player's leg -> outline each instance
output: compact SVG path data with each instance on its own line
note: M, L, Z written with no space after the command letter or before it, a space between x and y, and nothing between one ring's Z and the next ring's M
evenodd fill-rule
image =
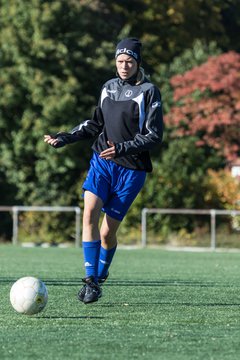
M100 231L101 240L101 244L99 260L98 271L98 280L100 284L105 281L108 275L108 271L110 266L117 247L117 239L116 234L119 227L122 221L113 218L106 214L105 213L102 223Z
M83 189L85 190L84 203L83 226L83 249L86 273L86 278L82 279L86 284L80 291L78 295L79 300L86 302L84 303L95 301L102 295L97 287L97 296L95 293L96 287L91 290L90 288L92 284L96 285L98 288L98 265L101 242L100 238L99 223L100 214L104 203L107 202L109 195L111 179L109 172L109 164L106 160L104 161L99 158L98 154L94 153L90 163L90 168L83 184Z
M137 195L140 191L145 181L146 173L142 171L136 171L120 167L113 163L112 165L113 175L113 185L114 193L110 199L104 204L103 210L106 214L104 217L100 232L101 238L101 246L98 270L98 280L100 284L105 281L108 275L109 268L116 250L117 242L116 233L120 224Z
M99 228L99 219L103 203L101 199L90 191L85 191L84 196L84 209L83 216L82 243L86 276L83 280L85 284L78 294L78 298L85 303L93 302L98 300L101 295L101 291L98 285L98 268L100 249L101 244Z
M102 222L100 231L101 241L102 246L106 249L110 249L117 245L117 239L116 234L119 227L121 223L122 222L118 220L113 218L106 214L105 214Z
M103 203L103 202L100 197L97 196L90 191L85 190L84 195L84 203L83 220L82 237L83 241L89 242L100 239L99 224L99 220Z

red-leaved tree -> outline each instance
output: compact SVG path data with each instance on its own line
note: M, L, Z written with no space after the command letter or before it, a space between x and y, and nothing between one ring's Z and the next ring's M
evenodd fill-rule
M174 76L170 81L174 91L174 100L175 104L165 118L166 125L172 129L172 136L183 136L194 135L198 137L197 145L202 146L206 145L214 148L229 161L234 159L239 156L240 152L240 54L231 51L214 57L210 57L207 62L181 75Z

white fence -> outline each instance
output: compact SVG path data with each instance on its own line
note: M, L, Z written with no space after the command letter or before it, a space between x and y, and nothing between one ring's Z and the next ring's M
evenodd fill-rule
M142 237L141 241L142 247L147 247L147 215L156 213L161 214L179 214L192 215L190 214L199 215L206 215L210 217L210 247L213 251L217 246L216 231L216 216L226 215L235 216L240 215L240 210L221 210L211 209L207 210L197 209L153 209L143 208L141 216L141 227ZM29 211L48 212L75 212L75 246L78 247L80 246L80 240L81 226L80 228L81 218L80 220L81 211L79 207L63 206L0 206L0 212L11 212L13 220L12 243L17 245L18 241L19 217L19 212Z
M159 213L160 214L183 214L206 215L210 216L210 246L212 250L216 249L217 244L216 243L216 216L221 215L226 215L235 216L240 215L240 211L238 210L221 210L211 209L207 210L197 209L153 209L144 208L142 211L141 221L142 233L142 247L146 247L147 245L147 214Z
M63 206L8 206L0 206L0 211L11 212L13 217L13 222L12 241L13 245L18 243L19 216L19 212L33 211L36 212L75 212L75 246L78 247L80 246L80 215L81 211L79 207Z

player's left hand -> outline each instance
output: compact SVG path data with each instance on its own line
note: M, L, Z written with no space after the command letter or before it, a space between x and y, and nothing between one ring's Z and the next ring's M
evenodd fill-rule
M110 141L107 141L107 142L109 146L109 148L104 150L104 151L101 152L99 156L104 159L109 160L114 158L116 154L116 151L114 143Z

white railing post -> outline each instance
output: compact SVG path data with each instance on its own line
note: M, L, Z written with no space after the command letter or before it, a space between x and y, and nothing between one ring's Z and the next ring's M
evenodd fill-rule
M147 246L147 222L146 217L148 209L147 208L143 208L145 209L142 209L141 218L142 237L142 246L143 248Z
M81 209L79 207L67 206L22 206L18 205L20 206L5 207L7 206L0 206L0 211L11 211L12 213L13 222L12 239L12 244L14 245L18 244L18 235L19 223L19 219L18 215L20 211L27 212L25 211L44 212L75 212L75 246L78 247L80 246L80 235L81 231L80 220Z
M78 248L80 247L80 235L81 231L80 222L80 213L81 211L79 207L75 207L76 221L76 234L75 243L75 247Z
M216 249L216 213L215 209L211 209L210 213L211 217L211 249L214 250Z
M13 228L12 239L12 243L13 245L17 245L18 241L18 208L17 206L13 206L12 208L13 216Z

